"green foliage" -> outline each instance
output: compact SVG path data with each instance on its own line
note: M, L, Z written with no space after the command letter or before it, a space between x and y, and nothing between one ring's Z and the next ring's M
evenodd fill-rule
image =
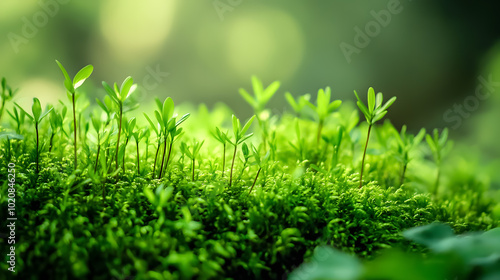
M388 120L382 125L375 123L386 110L379 95L370 97L367 106L369 129L373 126L375 136L366 154L378 157L366 165L364 189L358 188L357 170L362 146L358 112L353 104L331 101L329 89L319 91L315 106L308 102L308 94L293 100L290 94L284 94L296 113L269 117L267 139L251 137L255 131L250 125L263 114L252 116L244 125L227 107L217 106L210 112L202 105L191 123L180 127L190 114L176 115L190 107L176 106L171 98L155 99L153 115L146 111L141 118L131 110L137 107L131 98L135 86L131 78L126 78L120 88L102 83L108 94L86 109L88 103L82 94L78 104L78 128L67 115L68 107L63 103L43 111L38 99L34 100L30 114L16 105L8 112L11 118L2 122L0 129L0 181L8 182L6 167L11 161L16 163L16 190L23 198L16 200L17 215L26 222L16 224L16 230L22 233L16 241L16 276L20 279L282 279L305 260L313 262L290 276L297 278L334 277L338 279L401 279L401 269L425 279L445 279L455 267L448 262L458 259L467 264L457 270L464 279L475 279L477 273L490 272L496 260L480 245L471 258L461 257L468 249L452 249L459 245L444 229L442 234L410 232L410 241L400 234L406 229L439 221L448 224L457 233L491 229L500 225L498 213L498 192L489 188L490 182L465 158L447 157L446 132L434 137L428 150L421 142L426 131L413 135L403 127L400 134ZM255 95L251 99L261 111L277 89L276 84L264 89L257 79L253 78ZM433 153L444 169L439 197L427 194L434 184L427 174L436 171L436 165L426 159ZM76 133L81 144L79 169L73 169L71 152ZM224 176L227 144L234 146L229 182ZM77 88L90 74L89 68L70 81L68 92ZM431 263L422 262L422 253L438 251L433 244L440 244L437 259L430 253ZM318 150L316 121L324 122L320 135L325 142ZM401 170L411 161L407 178ZM8 200L2 197L0 207L7 208ZM39 170L37 176L32 176L35 164ZM127 146L132 137L136 147ZM2 184L2 192L7 192L7 184ZM383 252L391 247L400 251ZM473 239L478 245L485 240ZM0 268L8 268L5 261ZM443 262L447 270L439 268Z

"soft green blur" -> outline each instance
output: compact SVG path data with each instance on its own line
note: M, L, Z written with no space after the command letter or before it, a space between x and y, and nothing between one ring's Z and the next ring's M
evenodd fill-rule
M463 22L441 1L297 1L278 0L274 1L224 0L216 1L117 0L91 1L50 0L29 1L2 0L0 6L0 76L5 76L11 86L21 88L16 102L27 107L35 95L45 104L65 98L62 76L54 60L59 59L73 74L84 65L93 64L96 70L84 89L90 96L103 97L101 81L118 82L130 74L141 87L141 100L146 101L157 95L162 99L170 95L177 103L205 103L210 107L221 100L243 117L249 117L251 109L238 94L239 87L250 89L250 76L257 75L266 85L276 80L281 81L281 88L268 105L274 114L289 110L282 95L288 90L295 96L306 93L315 94L320 87L331 86L333 97L345 100L354 100L353 90L364 93L370 85L387 96L397 96L398 100L387 115L398 128L405 122L414 133L421 127L429 128L453 126L452 137L463 137L475 144L482 153L498 158L497 139L500 133L494 120L498 120L500 68L500 46L490 30L496 26L478 25L484 21ZM489 97L476 103L473 99L481 77L487 80L490 75L495 83ZM455 10L491 12L478 4L474 7L453 6ZM482 18L481 13L473 13L470 18ZM456 106L466 107L460 113Z

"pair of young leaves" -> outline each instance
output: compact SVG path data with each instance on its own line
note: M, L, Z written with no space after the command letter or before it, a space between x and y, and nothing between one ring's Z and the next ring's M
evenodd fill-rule
M88 65L84 67L79 71L77 73L73 79L71 79L66 70L61 63L57 60L56 61L56 62L61 70L65 78L64 83L64 85L70 95L74 95L77 88L81 86L87 78L91 75L93 71L93 67L92 65Z

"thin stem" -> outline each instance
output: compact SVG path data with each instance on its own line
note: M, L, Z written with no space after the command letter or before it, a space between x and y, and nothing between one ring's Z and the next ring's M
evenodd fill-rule
M167 137L164 137L164 142L163 153L162 160L161 164L160 171L158 178L159 179L161 178L163 173L163 169L165 157L167 145Z
M36 172L37 176L39 172L39 135L38 126L38 122L35 122L36 138Z
M168 168L169 161L171 154L173 143L173 138L171 142L170 141L168 156L167 154L167 159L165 164L165 168L163 172L167 172L166 171Z
M194 183L195 168L195 159L193 156L192 165L192 180Z
M436 181L434 189L434 196L436 196L438 192L438 190L440 179L440 167L438 164L437 169L437 174Z
M73 93L72 96L73 112L74 126L74 168L76 171L77 167L77 130L76 117L75 98L75 94L77 93Z
M402 172L400 180L400 185L402 185L404 183L405 175L407 167L407 163L404 163Z
M49 145L49 153L51 152L53 145L53 139L55 135L54 131L53 131L50 138Z
M226 153L226 143L224 143L223 146L223 161L222 174L222 178L224 178L225 165Z
M137 157L137 171L138 173L136 174L140 175L140 164L139 149L139 142L136 138Z
M362 161L360 177L360 183L359 188L362 188L362 179L364 167L364 164L366 153L367 148L372 125L370 123L367 135L367 139L364 150Z
M230 177L229 187L231 187L232 182L232 178L234 165L237 149L237 144L234 145L235 147L233 155L231 168Z
M154 178L156 167L158 154L160 149L160 144L161 146L160 139L158 142L156 151L155 156L154 165L152 174L152 178Z
M115 169L118 169L118 155L120 139L122 126L122 118L123 112L121 103L119 107L120 112L119 117L119 122L118 135L116 147L115 156Z
M260 172L262 168L260 166L259 168L255 178L250 190L248 195L250 195L250 194L252 191L255 185L258 178Z
M99 142L98 146L96 159L96 163L94 169L94 173L96 172L99 161L99 157L101 146ZM99 136L98 138L98 143L99 141Z
M125 162L126 156L125 158L126 154L126 148L128 144L129 140L129 139L127 136L124 148L124 150L122 164L123 173L125 173Z
M318 124L317 135L317 145L319 145L321 137L322 127L323 129L324 120L320 120Z

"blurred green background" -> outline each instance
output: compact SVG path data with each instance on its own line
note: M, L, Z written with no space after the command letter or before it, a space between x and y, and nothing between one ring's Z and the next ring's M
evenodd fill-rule
M94 64L95 71L84 90L94 98L106 95L100 85L101 81L120 82L130 74L140 86L142 102L146 102L156 96L163 98L170 96L178 103L206 103L210 108L214 103L222 101L244 118L251 114L250 108L238 94L238 87L250 88L250 77L255 74L267 84L275 80L283 82L278 95L272 99L269 106L278 114L288 109L282 94L287 90L296 96L305 93L315 94L318 88L331 86L335 98L354 100L353 89L363 93L370 86L390 97L395 95L399 98L387 115L398 128L406 122L412 132L420 128L451 127L452 137L457 138L481 158L494 163L493 170L498 167L499 150L498 146L500 110L499 100L500 76L500 29L499 4L493 2L479 3L464 1L283 1L228 0L212 1L148 0L142 1L120 0L86 1L54 0L27 1L1 0L0 8L0 76L5 76L12 86L21 89L16 102L29 107L32 96L38 96L45 105L66 98L62 76L54 60L59 59L72 74L85 65Z

